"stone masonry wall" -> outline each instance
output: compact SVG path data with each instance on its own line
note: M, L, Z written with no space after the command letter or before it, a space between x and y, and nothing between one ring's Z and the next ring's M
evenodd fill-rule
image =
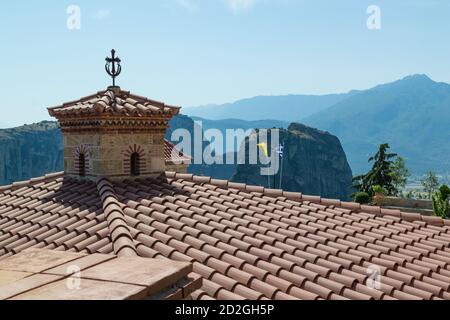
M141 176L158 174L165 171L164 146L164 133L132 133L109 132L105 133L64 133L64 167L67 174L77 176L79 175L79 153L85 154L86 164L86 178L94 178L100 176L116 177L121 178L130 176L130 160L132 153L137 152L140 156L140 166Z

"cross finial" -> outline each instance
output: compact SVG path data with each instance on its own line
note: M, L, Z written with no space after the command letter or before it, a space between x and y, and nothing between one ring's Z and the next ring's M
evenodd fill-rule
M120 75L122 69L120 63L121 63L121 59L120 58L115 56L116 51L113 48L111 51L111 57L106 57L106 62L105 69L108 74L112 77L113 83L113 87L116 87L115 82L115 78Z

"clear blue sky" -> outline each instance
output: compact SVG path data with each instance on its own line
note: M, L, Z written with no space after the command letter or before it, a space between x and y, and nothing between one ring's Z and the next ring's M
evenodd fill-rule
M401 78L409 74L425 73L437 81L450 82L450 1L446 0L243 0L212 0L90 1L85 0L61 1L30 1L19 0L0 3L1 68L0 72L1 100L0 122L12 125L34 122L48 118L45 107L59 104L104 89L110 82L103 69L105 57L113 46L123 61L123 72L118 81L122 88L172 104L187 106L229 102L242 98L263 94L287 94L292 93L315 94L343 92L353 89L362 89ZM370 30L366 27L367 7L373 3L381 8L381 30ZM69 31L66 26L67 8L72 3L81 8L81 29Z

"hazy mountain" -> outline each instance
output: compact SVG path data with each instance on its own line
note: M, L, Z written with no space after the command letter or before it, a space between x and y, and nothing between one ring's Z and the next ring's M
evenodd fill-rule
M249 120L274 119L267 122L255 122L251 125L246 121L239 123L239 120L224 120L224 122L203 121L204 128L214 127L224 130L221 126L232 127L249 125L256 128L282 127L287 128L285 124L276 123L277 120L290 122L298 120L311 126L331 132L341 140L351 166L356 174L368 169L368 157L373 154L380 143L390 143L394 151L407 158L407 163L413 173L420 174L429 170L433 170L444 173L450 171L450 160L448 156L450 149L450 84L433 82L427 75L413 75L397 81L362 91L352 91L347 94L337 94L321 96L294 95L284 96L260 96L223 105L188 108L183 109L185 114L211 119L235 118Z
M286 121L276 120L255 120L251 121L239 119L232 118L230 119L212 120L194 116L191 117L194 121L202 123L203 130L214 129L218 129L224 132L227 129L243 129L245 130L259 128L274 128L272 127L281 128L288 128L290 123Z
M450 168L450 84L435 82L425 75L413 75L392 83L382 85L360 92L337 103L331 107L307 118L302 122L330 132L340 138L354 173L360 173L368 168L367 157L376 151L378 144L386 142L390 143L393 151L398 153L406 158L407 164L414 173L422 173L428 170L448 172Z
M320 96L312 95L296 95L274 96L259 96L222 105L212 105L196 107L184 108L183 113L190 116L200 117L214 120L231 118L248 120L275 119L289 122L302 119L315 113L323 110L335 104L356 93L357 92L351 92L346 94L333 94Z
M450 173L450 84L435 82L424 75L414 75L395 82L382 85L363 91L353 91L347 94L322 96L299 96L259 97L243 100L223 106L199 108L217 115L222 113L229 115L220 121L195 118L202 121L203 130L214 128L224 133L226 129L287 128L287 123L303 117L298 114L309 113L301 122L320 129L328 131L340 139L353 172L360 173L369 167L367 160L369 156L373 154L380 143L390 143L394 151L405 157L409 168L417 175L432 170L442 173ZM23 179L61 169L62 165L61 137L55 124L45 122L37 125L19 127L0 131L0 184ZM168 135L176 128L186 128L193 131L194 125L193 120L186 116L181 116L172 120ZM197 168L200 173L219 175L220 168L203 168ZM228 176L234 169L231 167L221 174ZM247 121L247 120L268 118L276 120ZM193 109L187 108L182 111L189 114ZM310 114L314 110L321 110L314 115Z

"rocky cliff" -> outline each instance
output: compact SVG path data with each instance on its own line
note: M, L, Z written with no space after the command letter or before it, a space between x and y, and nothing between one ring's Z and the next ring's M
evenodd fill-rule
M282 188L289 191L295 191L311 195L319 195L323 197L344 199L348 199L351 189L352 172L341 144L338 138L328 133L296 123L292 123L287 130L280 128L280 141L284 146L282 178ZM245 164L237 166L237 171L232 180L236 182L268 186L268 178L260 174L261 164L253 165ZM280 170L276 175L270 177L270 188L280 188ZM249 148L249 140L255 137L249 136L241 147Z
M0 185L23 180L43 175L43 174L63 170L63 146L62 137L56 123L54 122L45 121L40 123L9 129L0 130Z

